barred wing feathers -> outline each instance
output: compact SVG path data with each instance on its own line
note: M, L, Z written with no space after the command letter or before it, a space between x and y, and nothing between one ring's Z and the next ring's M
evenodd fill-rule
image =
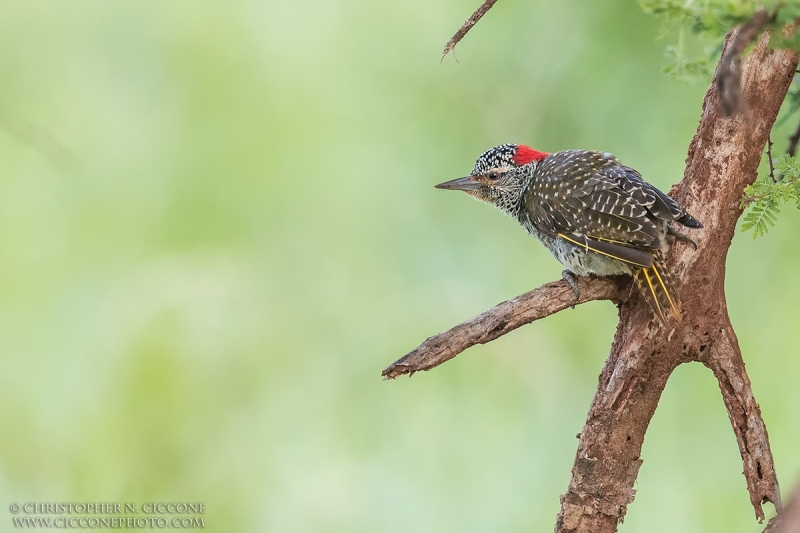
M680 321L680 303L660 251L662 242L664 222L676 221L690 227L703 227L672 199L645 181L637 171L623 165L611 154L589 151L569 150L552 154L543 160L537 168L523 198L523 206L540 232L566 240L593 252L619 260L633 267L635 280L661 322L665 324L667 312Z

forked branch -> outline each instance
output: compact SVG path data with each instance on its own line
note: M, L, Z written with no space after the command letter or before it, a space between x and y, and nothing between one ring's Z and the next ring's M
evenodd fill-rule
M620 320L610 355L601 374L596 394L580 438L579 447L568 492L564 496L555 532L614 533L633 497L633 484L646 431L671 372L683 362L700 361L714 371L738 442L751 502L758 520L764 520L763 502L770 501L780 510L780 493L765 425L753 395L735 334L728 315L724 286L726 258L741 212L737 205L745 187L755 181L762 153L799 61L795 51L768 49L769 34L762 34L756 47L741 64L740 93L749 113L726 117L721 109L718 79L726 67L721 63L704 100L701 121L689 148L684 179L669 192L706 226L697 237L697 251L680 243L670 250L669 267L680 281L684 315L683 324L668 335L654 326L642 304L634 299L620 306ZM730 57L729 46L739 42L736 29L727 36L723 57Z
M636 493L633 487L642 461L641 452L645 434L672 371L682 363L698 360L714 372L738 442L750 498L758 520L764 520L763 503L769 501L780 511L781 498L766 429L753 394L733 327L728 316L724 287L726 257L741 213L739 202L745 187L755 180L762 153L799 61L796 51L768 49L769 34L762 34L754 51L739 65L740 52L762 29L761 19L756 18L738 33L736 29L729 34L714 80L706 93L700 126L689 148L684 179L669 193L706 226L697 236L697 250L678 242L671 249L667 260L683 296L684 321L668 332L658 325L646 303L637 295L625 298L626 278L581 280L582 301L610 298L619 304L619 322L610 353L600 375L596 393L580 437L568 491L562 497L555 532L614 533ZM572 291L562 282L553 282L504 304L430 339L382 372L386 378L433 368L475 344L488 342L520 326L563 309L573 303ZM730 111L745 107L749 112L728 117L723 110L730 103Z

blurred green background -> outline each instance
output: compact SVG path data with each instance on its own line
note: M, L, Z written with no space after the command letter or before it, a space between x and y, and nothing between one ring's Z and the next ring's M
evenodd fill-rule
M438 56L445 42L477 6L476 0L327 0L204 2L181 0L4 0L0 6L0 497L3 503L35 501L203 501L208 531L277 532L448 532L551 531L569 477L577 441L615 327L616 309L608 302L588 304L536 323L411 380L381 381L380 370L428 336L560 275L561 266L513 221L465 196L433 189L434 184L467 173L482 150L503 142L523 142L545 151L587 147L613 152L665 191L682 176L685 153L698 121L706 82L683 85L664 76L662 25L632 2L500 1L456 50L460 62ZM646 438L636 500L629 508L622 532L756 532L762 529L753 518L735 442L713 374L698 365L684 365L673 376ZM728 262L729 306L770 435L784 493L800 480L800 360L797 356L797 213L788 209L766 239L737 235ZM773 135L780 151L794 123Z

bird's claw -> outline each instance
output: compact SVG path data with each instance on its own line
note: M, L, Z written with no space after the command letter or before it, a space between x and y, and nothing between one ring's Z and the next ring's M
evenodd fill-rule
M562 277L570 286L575 294L575 303L571 305L571 308L574 309L580 298L580 293L577 282L577 279L574 273L566 269L562 271Z
M687 235L680 232L671 226L667 225L667 234L673 236L677 240L687 243L691 245L696 252L697 249L697 244L689 237Z

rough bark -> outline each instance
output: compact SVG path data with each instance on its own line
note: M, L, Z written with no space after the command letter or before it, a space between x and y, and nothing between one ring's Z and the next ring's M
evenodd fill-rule
M477 23L493 6L497 0L485 0L483 4L477 9L448 42L445 46L442 55L442 59L450 52L454 50L455 47Z
M633 487L642 461L640 455L645 433L672 371L683 362L699 361L710 369L717 379L740 450L749 495L758 520L764 520L763 503L768 501L781 508L780 493L765 426L747 376L738 342L728 315L724 287L726 257L741 213L739 202L745 187L755 180L763 149L799 62L796 51L768 50L768 35L763 34L753 52L743 60L740 68L741 96L746 112L727 117L722 109L718 92L720 69L725 73L730 43L736 41L736 29L727 36L723 59L705 96L699 128L690 145L684 179L669 192L706 226L691 236L697 241L697 251L680 241L670 249L669 264L683 296L684 321L670 331L663 330L654 319L648 305L635 293L629 299L626 282L587 278L581 282L582 299L611 299L619 304L619 322L611 350L600 375L597 390L581 435L568 490L561 498L562 508L556 521L556 533L577 532L606 533L615 532L635 494ZM566 286L556 281L501 305L444 333L435 336L383 371L386 378L435 367L472 345L494 339L523 324L557 312L570 304Z
M508 301L503 302L491 309L444 332L429 338L422 344L383 370L382 374L385 379L393 379L403 374L413 375L416 371L427 371L451 359L468 348L477 344L485 344L521 326L553 314L571 306L595 300L611 300L618 304L629 292L624 289L630 286L630 276L615 276L603 278L587 278L579 279L580 299L576 303L573 289L564 281L552 282Z

